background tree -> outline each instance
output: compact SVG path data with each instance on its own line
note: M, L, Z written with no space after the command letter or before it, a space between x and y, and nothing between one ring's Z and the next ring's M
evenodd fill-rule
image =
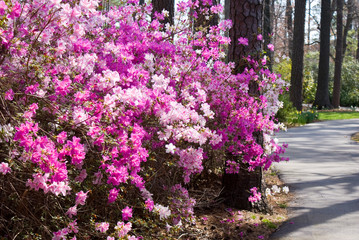
M341 76L342 65L343 55L343 0L337 0L337 15L336 24L337 30L336 49L335 64L334 81L333 94L333 98L332 103L334 108L338 108L340 105L340 98Z
M174 7L175 1L173 0L154 0L152 1L153 9L153 13L157 12L161 14L162 10L167 10L169 14L168 15L164 20L163 23L168 23L173 24L174 14Z
M286 17L286 21L287 41L288 54L291 59L292 56L293 38L293 32L292 28L293 24L292 16L293 12L292 2L291 0L287 0L286 3L286 14L285 12ZM304 23L304 18L303 21Z
M330 0L322 0L320 27L320 52L319 63L318 78L318 82L315 99L313 106L315 106L319 109L326 108L332 108L329 97L329 67L330 45L330 29L332 12L331 11L331 5Z
M257 40L258 31L262 26L262 12L263 10L262 1L258 0L230 0L229 5L229 16L233 23L233 27L229 30L229 35L231 39L231 43L229 47L228 56L228 60L236 64L235 70L237 73L242 71L246 65L245 57L249 55L254 56L262 50L261 42ZM250 195L250 188L257 187L260 191L262 183L262 169L258 168L251 172L248 171L248 167L246 164L242 164L238 174L230 174L224 173L222 180L223 190L221 193L220 197L224 199L224 203L232 207L243 209L250 209L252 206L248 199ZM238 38L248 38L248 45L238 45ZM237 157L227 152L227 159L236 158ZM256 86L252 86L250 91L255 92ZM260 141L260 132L257 139Z
M352 26L354 15L354 1L352 0L348 0L346 4L347 12L347 17L346 24L344 28L343 37L343 56L344 58L347 47L347 38L349 30L351 30L353 26Z
M266 46L272 42L271 40L272 38L271 37L273 30L272 22L273 20L272 12L272 8L274 1L275 0L264 0L263 21L263 29L264 45ZM274 52L270 51L266 54L269 58L269 62L268 66L271 71L272 71L273 59L273 53Z
M294 31L293 43L292 58L291 82L290 91L290 99L294 106L298 111L302 111L302 102L303 80L303 66L304 46L305 24L305 20L306 0L295 0L295 8Z

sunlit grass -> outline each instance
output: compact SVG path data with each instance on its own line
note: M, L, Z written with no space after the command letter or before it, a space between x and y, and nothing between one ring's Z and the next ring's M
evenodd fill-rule
M359 120L359 112L352 111L346 112L340 111L342 112L332 112L326 111L328 112L319 112L319 120L336 120L349 119L353 119L358 118Z

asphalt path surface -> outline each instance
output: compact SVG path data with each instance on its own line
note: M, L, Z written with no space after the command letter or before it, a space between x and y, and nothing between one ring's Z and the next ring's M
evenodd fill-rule
M290 158L289 162L276 163L275 168L279 170L281 177L295 195L294 200L289 203L289 220L279 228L280 229L269 238L273 240L359 240L359 144L351 140L351 135L359 131L359 119L339 120L314 123L299 127L290 129L286 132L281 132L276 135L280 142L284 142L289 144L286 155Z

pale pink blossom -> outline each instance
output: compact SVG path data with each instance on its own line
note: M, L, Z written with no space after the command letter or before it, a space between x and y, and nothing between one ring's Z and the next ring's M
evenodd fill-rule
M105 233L109 228L109 223L107 222L103 222L99 223L96 223L95 226L95 230L99 231L103 233Z
M2 162L0 164L0 172L4 175L11 172L11 169L8 165L8 163Z
M85 200L86 202L88 192L85 192L81 191L77 193L76 194L76 205L85 205Z
M156 204L154 207L155 211L159 214L161 220L163 219L167 219L171 214L171 210L167 207L163 206L159 204Z
M66 215L68 215L71 219L72 217L77 215L77 206L76 205L72 207L70 207L66 213Z
M272 44L268 44L267 47L270 51L274 51L274 45Z

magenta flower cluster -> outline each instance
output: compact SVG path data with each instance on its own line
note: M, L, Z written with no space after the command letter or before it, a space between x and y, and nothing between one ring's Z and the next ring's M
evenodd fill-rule
M211 26L207 32L194 32L189 26L194 16L188 16L189 9L195 8L196 1L181 1L178 5L175 25L171 26L160 24L162 14L158 14L156 19L149 21L151 5L140 6L137 0L132 0L112 8L107 12L102 11L99 0L48 0L6 1L0 0L0 15L4 17L0 25L1 37L1 47L6 53L0 60L0 78L6 88L1 92L7 104L17 106L19 118L13 119L13 139L8 141L13 154L9 158L32 172L32 177L27 180L27 186L32 189L74 199L74 205L66 210L66 216L71 219L78 215L78 207L86 205L91 192L89 187L74 191L74 187L90 179L91 187L104 186L108 187L108 198L104 201L110 203L123 201L122 220L111 226L108 222L97 222L93 229L105 234L112 227L113 233L107 239L121 238L138 239L130 234L132 227L131 220L134 216L132 199L122 200L127 196L122 196L124 187L133 186L142 194L143 210L159 214L161 220L177 225L181 217L192 218L195 201L181 184L189 183L192 177L202 171L208 149L228 152L239 157L237 161L223 159L229 173L238 173L240 161L248 164L251 170L257 167L269 167L271 163L283 160L280 156L285 150L271 136L281 125L274 122L274 116L280 105L278 97L285 87L285 82L265 68L265 57L259 61L248 56L248 67L242 73L233 74L234 64L222 61L225 55L223 46L230 43L230 39L220 34L231 26L230 21L221 21L218 26ZM163 168L174 169L183 177L167 189L174 197L172 203L179 208L172 209L155 202L145 177L148 172L149 160L160 155L166 159ZM75 236L78 231L76 220L71 220L69 225L54 233L54 239L62 239L71 233ZM2 161L0 168L1 175L12 174L11 164ZM211 6L210 0L204 14L214 14L222 10L221 6ZM249 87L254 81L258 87L259 96L250 95ZM256 140L257 133L264 133L264 144L259 144ZM239 43L246 46L249 40L242 38ZM8 136L0 133L1 140L8 140ZM253 190L254 198L258 199L260 195ZM267 46L271 51L275 46Z

